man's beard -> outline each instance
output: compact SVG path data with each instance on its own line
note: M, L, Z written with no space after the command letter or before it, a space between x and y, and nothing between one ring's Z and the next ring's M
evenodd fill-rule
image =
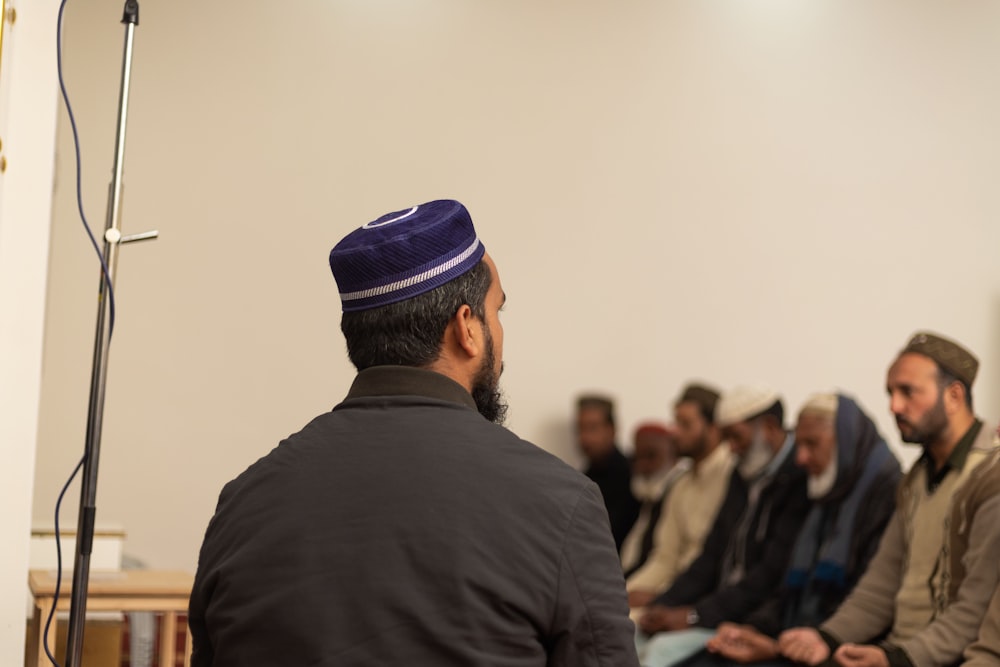
M687 457L697 458L702 456L706 450L708 445L708 437L704 430L695 443L685 450L681 450L678 446L678 455Z
M831 492L836 482L839 465L838 456L838 451L835 445L831 456L831 460L824 471L817 476L809 475L807 478L807 495L810 500L814 500L822 498Z
M631 479L630 485L633 496L641 502L652 502L659 501L663 496L665 492L672 473L674 470L671 465L649 476L644 476L635 474Z
M942 392L933 408L916 424L908 421L901 417L895 418L903 441L914 444L926 445L937 439L947 426L948 422L944 404ZM910 426L909 433L903 431L903 424Z
M737 469L741 477L748 481L756 477L767 465L772 459L774 454L767 442L759 425L755 429L749 448L740 458L737 464Z
M502 425L506 418L508 406L499 387L499 376L504 371L501 364L500 374L495 371L496 363L492 335L488 326L484 322L486 352L481 367L473 379L472 389L471 393L480 414L491 422Z

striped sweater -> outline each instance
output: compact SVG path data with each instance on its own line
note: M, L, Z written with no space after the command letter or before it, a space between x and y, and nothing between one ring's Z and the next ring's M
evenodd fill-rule
M960 661L964 649L973 642L998 580L997 563L1000 553L1000 461L1000 450L995 447L991 433L977 421L970 431L978 431L963 467L950 470L933 493L928 492L927 466L918 461L901 482L897 508L883 536L879 549L858 585L833 616L820 628L834 642L869 643L888 634L882 645L892 665L913 665L917 667L940 667Z

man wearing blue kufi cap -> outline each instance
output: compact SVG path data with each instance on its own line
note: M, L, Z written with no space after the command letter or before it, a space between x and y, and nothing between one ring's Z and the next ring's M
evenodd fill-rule
M462 204L444 199L387 214L352 232L333 248L328 259L339 289L348 355L359 371L345 400L292 436L224 488L202 548L190 608L194 665L491 665L637 665L622 576L601 496L595 485L570 467L501 427L506 410L497 382L502 371L503 331L498 314L506 299L497 271Z

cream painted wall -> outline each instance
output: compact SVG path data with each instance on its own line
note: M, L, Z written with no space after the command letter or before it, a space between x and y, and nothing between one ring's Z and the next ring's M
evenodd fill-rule
M28 3L6 3L17 8L17 21L5 31L0 76L0 150L8 165L0 176L0 457L0 536L0 658L0 665L21 665L25 648L25 613L28 594L29 541L39 413L44 324L56 115L55 43L54 32L57 0L41 0Z
M977 351L984 365L975 389L979 410L995 424L1000 400L1000 196L996 184L1000 169L1000 3L780 0L687 2L310 0L294 3L145 3L137 36L126 170L125 232L159 228L160 241L124 249L119 266L118 323L111 358L97 517L126 525L128 551L156 566L194 569L200 539L222 485L313 416L337 403L353 378L339 337L337 294L326 265L327 251L345 232L388 211L442 196L464 200L499 267L507 294L505 361L512 430L574 461L570 424L572 397L581 389L604 388L617 395L625 431L647 417L664 417L681 384L695 376L722 385L766 381L783 391L792 409L813 391L839 386L858 396L895 445L899 441L883 398L886 365L913 330L926 326L955 336ZM98 270L72 210L67 124L61 121L34 515L45 520L82 443ZM110 168L121 45L120 2L72 3L68 15L69 83L82 126L87 210L101 221Z

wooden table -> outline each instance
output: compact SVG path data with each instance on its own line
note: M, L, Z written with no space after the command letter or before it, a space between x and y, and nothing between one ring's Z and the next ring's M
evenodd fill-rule
M112 572L91 572L88 588L87 610L121 612L146 611L162 614L160 633L159 666L168 667L175 665L175 653L177 613L186 613L194 576L183 572L147 570L124 570ZM37 629L37 651L39 667L50 665L44 649L45 623L53 606L56 583L55 573L47 570L30 570L29 575L29 587L34 600L34 618L33 627ZM71 605L71 573L66 573L63 578L56 612L69 610ZM48 644L51 651L55 652L56 624L54 618L48 632ZM190 664L191 640L189 632L185 644L185 666Z

